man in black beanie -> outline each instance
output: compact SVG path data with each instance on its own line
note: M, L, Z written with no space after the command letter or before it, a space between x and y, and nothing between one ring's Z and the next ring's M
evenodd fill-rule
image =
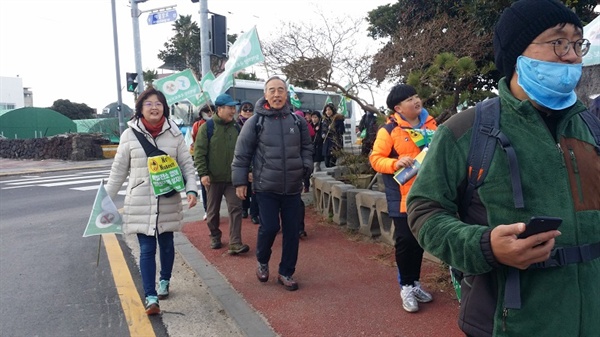
M408 219L411 230L424 249L464 273L459 321L460 328L469 336L597 336L600 329L600 195L600 157L592 128L587 126L582 116L591 115L577 98L574 89L581 75L583 57L589 49L589 42L583 38L582 23L574 12L556 0L518 0L503 12L495 28L494 45L496 67L504 76L499 83L499 130L491 130L490 134L503 133L510 142L518 160L517 170L510 170L509 157L497 144L483 183L469 197L465 196L472 133L481 132L472 128L476 113L475 107L456 115L439 127L418 176L408 195ZM525 238L521 237L531 217L561 217L562 223L558 231L544 228L538 233ZM522 185L513 189L511 173L520 178ZM492 107L481 112L491 114Z

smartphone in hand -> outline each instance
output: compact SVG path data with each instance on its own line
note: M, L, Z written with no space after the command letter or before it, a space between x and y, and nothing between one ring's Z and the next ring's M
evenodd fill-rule
M552 230L556 230L562 222L561 218L554 217L540 216L533 216L530 220L526 227L525 231L518 236L519 240L520 239L526 238L532 235Z

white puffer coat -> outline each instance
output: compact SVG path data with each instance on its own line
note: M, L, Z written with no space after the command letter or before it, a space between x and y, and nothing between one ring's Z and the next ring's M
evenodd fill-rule
M129 174L129 180L126 192L123 215L124 221L123 230L125 234L140 233L153 236L157 233L180 231L182 226L182 201L178 194L171 197L155 197L149 179L146 153L131 128L135 129L145 135L148 140L153 144L176 160L186 181L185 192L197 192L198 188L192 159L181 132L173 122L167 118L160 133L154 140L140 120L134 119L128 122L129 128L124 131L120 138L120 142L112 166L106 189L110 197L114 199Z

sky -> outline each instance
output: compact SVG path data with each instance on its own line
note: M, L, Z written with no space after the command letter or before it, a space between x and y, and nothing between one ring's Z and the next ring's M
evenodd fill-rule
M23 85L33 91L33 102L35 107L49 107L56 99L67 99L76 103L84 103L100 112L107 104L117 101L117 88L111 0L0 0L0 41L2 45L0 56L0 76L22 78ZM316 13L321 12L332 17L366 17L367 13L378 6L396 2L392 0L329 0L325 1L299 0L208 0L208 11L227 16L228 34L239 34L256 26L262 41L275 39L282 21L299 20L316 23L320 18ZM135 72L133 37L133 25L128 0L115 0L116 10L121 86L123 103L133 107L133 95L125 90L125 72ZM172 22L150 25L146 22L149 14L145 12L139 18L142 70L156 69L163 63L156 56L173 35ZM138 5L141 11L175 5L178 15L191 15L194 21L199 22L199 4L186 0L149 0ZM375 46L377 42L367 37L365 29L363 43ZM375 106L384 105L379 95ZM370 101L370 95L364 93L363 97ZM251 72L260 69L246 69Z

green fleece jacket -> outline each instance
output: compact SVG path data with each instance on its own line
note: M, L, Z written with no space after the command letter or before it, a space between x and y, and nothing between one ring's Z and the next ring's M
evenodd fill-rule
M208 140L207 127L208 122L203 124L200 128L196 137L194 148L194 163L200 178L207 175L210 177L211 182L231 182L231 164L233 160L234 151L239 133L235 119L226 124L216 113L212 118L214 125L213 133L210 141Z
M499 90L501 108L500 127L509 139L516 152L522 181L525 209L514 207L507 155L497 146L488 174L483 184L475 193L475 201L472 205L480 204L479 221L467 224L456 217L467 175L467 160L474 116L474 108L461 112L439 127L418 176L408 196L408 216L411 229L424 249L445 262L471 275L463 280L459 326L468 334L474 336L597 336L600 328L600 259L559 267L519 271L522 309L505 310L503 302L507 267L498 263L494 258L490 243L490 230L497 225L528 221L533 216L552 216L562 218L561 235L556 238L556 247L578 246L600 241L600 157L593 148L594 142L591 133L579 114L586 107L580 102L565 110L557 112L557 141L553 137L537 110L527 101L518 101L510 92L505 81L501 80Z

